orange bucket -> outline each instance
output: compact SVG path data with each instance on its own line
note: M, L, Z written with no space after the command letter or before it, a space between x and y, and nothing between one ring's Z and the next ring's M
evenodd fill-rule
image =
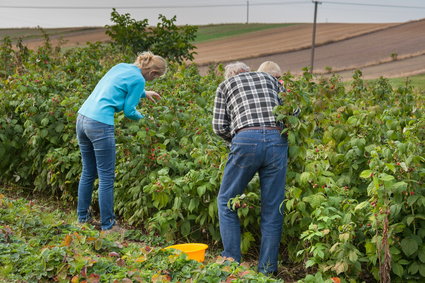
M179 244L166 247L165 249L174 249L179 250L183 252L187 255L189 259L191 259L195 260L199 262L203 262L205 257L205 252L208 247L208 245L200 243L189 243L185 244Z

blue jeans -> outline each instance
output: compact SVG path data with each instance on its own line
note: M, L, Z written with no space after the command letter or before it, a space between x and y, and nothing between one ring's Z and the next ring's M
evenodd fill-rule
M89 118L82 115L78 115L76 127L77 129L77 136L82 159L82 172L78 189L78 203L77 210L78 220L81 224L90 220L89 209L92 199L93 184L96 178L99 178L98 198L99 202L101 221L101 230L110 230L115 223L114 206L113 202L114 198L115 159L116 153L115 147L114 126L102 123Z
M220 231L224 249L221 256L231 257L240 263L241 257L240 247L241 239L241 231L239 219L236 212L228 208L227 204L230 199L242 194L247 185L256 173L259 173L261 189L261 241L258 271L264 273L272 273L277 271L277 263L283 223L283 212L279 208L284 199L286 177L288 144L286 137L281 136L279 130L247 130L236 134L233 138L218 197L218 208Z

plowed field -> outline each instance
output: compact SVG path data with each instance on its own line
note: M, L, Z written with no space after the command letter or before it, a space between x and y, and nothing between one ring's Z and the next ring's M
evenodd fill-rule
M425 19L404 23L376 24L345 24L323 23L317 25L314 70L318 73L325 73L328 69L338 72L345 77L349 77L354 69L362 69L368 78L402 76L421 73L425 72ZM196 51L195 62L200 66L201 72L205 71L208 65L218 63L226 63L237 60L244 61L254 70L265 60L272 60L279 64L283 71L290 71L295 74L301 72L302 68L310 65L311 56L312 24L297 24L290 26L265 30L199 43ZM61 39L67 41L63 46L73 46L85 44L86 42L105 41L109 39L102 28L73 33L68 36L56 37L51 38L53 45ZM25 42L31 48L39 46L42 42L35 40Z

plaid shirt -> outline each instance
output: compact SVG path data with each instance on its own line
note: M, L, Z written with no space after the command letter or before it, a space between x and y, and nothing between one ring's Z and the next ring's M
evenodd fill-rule
M217 88L213 116L213 131L229 143L237 130L247 127L255 127L259 126L272 127L282 127L281 123L277 123L274 115L272 111L275 106L283 104L277 94L286 90L284 88L275 77L263 72L244 72L228 79L221 83Z

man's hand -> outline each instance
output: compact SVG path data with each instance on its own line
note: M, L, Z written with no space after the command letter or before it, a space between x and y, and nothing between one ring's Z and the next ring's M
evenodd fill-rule
M160 100L161 98L161 96L159 94L154 91L145 91L146 95L146 98L154 102L156 102L156 100Z

